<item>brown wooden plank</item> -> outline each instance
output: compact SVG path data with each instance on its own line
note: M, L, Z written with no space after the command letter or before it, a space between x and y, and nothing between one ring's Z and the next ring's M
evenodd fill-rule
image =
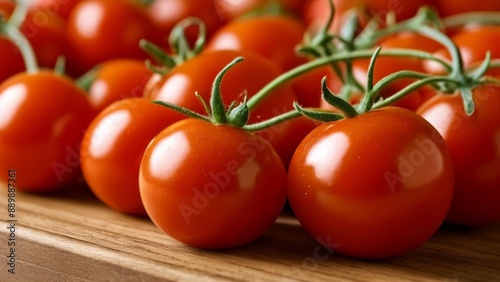
M147 219L128 216L114 211L101 204L83 184L44 196L17 192L16 199L17 206L16 215L18 221L16 230L17 248L16 275L8 274L6 263L2 263L0 281L313 281L500 281L500 224L478 229L468 229L444 227L428 242L418 249L404 256L387 260L369 261L354 259L336 254L327 256L300 226L296 219L285 213L264 237L246 246L222 251L205 251L189 247L175 241L164 234ZM7 226L7 192L2 186L0 205L0 217L4 226L0 227L1 239L9 236ZM6 261L8 249L5 238L0 244L2 261Z

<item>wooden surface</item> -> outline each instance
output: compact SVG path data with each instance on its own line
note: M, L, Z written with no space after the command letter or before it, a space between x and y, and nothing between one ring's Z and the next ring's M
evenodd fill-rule
M454 227L444 227L428 242L416 250L404 256L388 260L374 261L357 260L336 254L326 255L290 215L283 215L264 237L246 246L224 251L204 251L189 247L172 240L153 225L149 220L123 215L108 208L99 202L84 185L45 196L17 192L16 271L14 275L7 272L6 257L9 251L7 244L9 233L7 221L7 196L5 187L1 187L0 216L3 225L0 229L1 281L203 281L442 281L500 281L500 224L478 229L462 229Z

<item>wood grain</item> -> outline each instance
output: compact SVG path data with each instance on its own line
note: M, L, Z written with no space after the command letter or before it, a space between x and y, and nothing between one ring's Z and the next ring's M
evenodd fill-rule
M6 257L9 251L7 244L9 233L7 222L7 194L3 184L0 194L0 217L4 226L0 226L0 253L2 260L0 271L0 281L212 281L441 281L500 281L500 224L477 229L468 229L446 226L442 227L432 239L416 250L401 257L385 260L370 261L350 258L337 254L329 254L323 251L315 241L307 235L293 216L284 213L272 228L260 239L246 246L222 251L205 251L186 246L173 240L159 230L147 219L128 216L114 211L101 204L83 184L45 196L17 192L16 271L14 275L7 272Z

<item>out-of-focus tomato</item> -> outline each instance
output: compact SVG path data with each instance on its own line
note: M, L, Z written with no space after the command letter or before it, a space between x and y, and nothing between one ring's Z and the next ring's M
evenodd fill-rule
M0 35L0 61L2 62L0 65L0 83L12 76L25 70L24 61L18 48L8 39Z
M143 7L130 0L83 0L74 7L67 20L66 34L68 42L68 67L73 75L80 75L95 66L107 60L118 58L130 58L143 59L147 57L146 53L138 46L141 39L154 39L156 33L154 28Z
M375 63L374 76L374 83L376 83L388 75L403 70L407 70L419 72L425 72L424 61L416 58L400 57L378 57ZM429 52L433 52L442 46L439 43L427 37L419 35L415 33L402 33L382 39L378 44L381 48L402 48L419 50ZM421 104L435 94L435 91L429 87L422 87L395 103L394 105L409 109L414 111ZM353 71L357 80L364 84L367 82L367 73L370 60L356 60L353 65ZM380 95L383 97L388 97L402 89L415 80L409 79L401 79L390 84L381 91Z
M385 258L403 254L416 248L429 239L438 229L446 217L453 195L453 168L451 159L443 140L439 139L439 133L425 120L411 111L396 107L388 107L380 110L375 110L359 116L321 125L311 132L298 147L292 159L288 173L288 199L297 218L310 235L327 248L339 253L361 258Z
M81 90L77 88L71 80L51 72L39 72L37 73L22 73L14 76L3 82L0 86L0 147L0 169L6 171L13 168L17 170L19 185L17 189L25 191L40 192L54 190L74 181L80 174L79 147L85 130L96 113ZM7 175L0 175L0 180L6 182Z
M465 67L469 67L481 62L485 59L487 51L489 51L492 59L496 59L500 58L500 46L498 43L500 39L500 26L486 26L477 26L466 28L452 36L451 39L459 48L463 61ZM425 64L426 71L430 73L441 74L445 72L442 66L435 62L431 61L427 61ZM450 55L447 49L442 48L433 53L436 57L450 60Z
M112 60L106 61L99 65L99 67L95 74L95 78L90 87L88 94L89 100L95 109L99 112L112 103L118 100L126 98L139 97L143 96L144 89L151 76L151 72L147 68L144 61L131 59L116 59Z
M226 75L221 85L223 100L227 104L233 101L242 101L245 94L250 99L264 86L282 73L280 68L272 62L254 53L232 50L225 50L221 51L211 51L205 52L194 58L187 61L173 69L159 81L145 91L145 95L151 98L168 102L190 109L201 114L206 114L203 106L195 95L196 92L208 102L214 78L224 67L237 57L242 57L246 59L233 68ZM297 98L289 85L284 85L275 90L251 111L249 123L253 123L265 120L293 109L293 101ZM308 130L289 131L288 127L299 121L291 120L290 122L271 127L257 133L262 136L275 147L284 162L290 159L293 153L291 144L298 145ZM310 129L314 128L314 123L309 123ZM281 136L287 133L286 137Z
M247 15L252 12L261 10L265 10L267 5L274 4L278 4L286 13L290 13L294 15L300 15L303 7L307 1L305 0L280 0L276 1L262 0L214 0L214 4L220 16L225 22L229 22L243 16Z
M146 150L140 166L140 193L147 212L152 220L159 228L172 237L186 244L200 248L213 249L228 248L244 245L260 237L272 226L283 207L286 199L286 170L281 160L270 144L258 136L228 125L214 125L201 120L185 119L167 128L154 138Z
M38 61L39 67L54 68L59 57L66 55L66 47L65 24L64 19L56 15L52 15L43 10L31 9L28 13L25 20L21 26L21 30L32 46Z
M500 206L498 202L500 195L500 117L498 113L500 102L500 86L484 85L473 90L473 97L476 108L473 116L466 116L462 98L458 93L451 95L439 95L429 100L420 107L417 112L434 126L443 137L452 157L455 174L455 195L447 219L451 223L469 226L476 226L494 223L500 221Z
M441 17L445 17L462 13L472 12L479 11L500 11L500 1L494 0L473 1L467 0L439 0L435 1L432 1L431 4L435 5Z
M147 10L149 17L160 33L158 40L161 46L166 45L161 43L166 41L173 27L182 20L188 17L196 17L204 22L206 29L208 38L222 25L222 21L212 0L199 0L195 1L187 0L155 0L148 6ZM198 35L198 31L195 27L191 27L186 31L186 35L190 41L194 42Z
M30 3L30 9L40 10L44 12L49 15L56 15L66 20L68 17L71 11L81 0L35 0Z
M152 104L150 100L145 98L130 98L120 100L112 104L104 110L92 121L85 134L80 152L82 171L86 181L93 192L99 199L112 208L118 211L135 215L143 216L147 215L140 196L138 179L140 162L147 146L156 135L164 129L178 120L178 115L174 115L172 110Z
M354 0L350 1L342 0L334 0L333 2L335 9L335 15L334 20L328 29L333 33L339 32L347 19L348 14L352 12L356 13L359 20L362 26L368 22L369 16L364 9L365 0ZM318 31L327 24L327 20L331 12L328 0L309 0L306 4L303 10L303 19L310 31L314 33Z
M221 28L212 38L207 46L206 50L243 50L253 52L273 61L285 71L297 66L307 61L306 57L300 56L296 53L296 47L301 43L306 32L306 28L300 21L288 16L282 15L266 15L268 16L254 17L242 19L230 23Z

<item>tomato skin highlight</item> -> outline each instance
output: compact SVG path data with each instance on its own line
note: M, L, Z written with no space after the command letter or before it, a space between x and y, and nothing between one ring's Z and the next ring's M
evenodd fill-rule
M478 226L490 224L500 221L500 208L498 201L500 194L500 117L497 109L500 104L500 86L485 85L474 89L473 93L476 109L472 116L466 116L461 96L457 94L449 95L439 95L429 100L418 109L417 113L434 125L444 138L452 157L455 171L455 195L446 221L453 224L468 226Z
M148 144L162 130L179 120L172 110L151 103L149 99L136 97L119 100L104 109L90 124L83 139L80 156L83 176L90 188L97 197L107 205L116 210L125 213L141 216L147 216L140 196L138 178L141 159Z
M453 171L450 157L443 140L432 126L420 117L408 110L396 107L380 109L352 118L321 125L311 132L298 147L292 159L288 174L288 198L294 212L301 224L311 236L320 242L331 242L326 247L343 254L360 258L378 259L401 255L415 249L431 237L443 222L450 206L453 193Z
M93 67L107 60L119 58L128 58L143 59L147 58L146 52L139 47L139 41L142 39L155 39L156 31L146 13L145 9L132 1L126 0L117 0L113 1L103 0L81 0L73 9L68 18L66 26L66 35L68 43L68 68L73 76L78 76L89 70Z
M213 125L201 120L185 119L169 127L156 136L146 150L142 160L139 179L141 196L148 214L155 224L166 233L177 240L194 247L209 249L229 248L246 244L260 237L275 221L284 205L286 197L286 172L282 161L268 142L255 135L227 125Z
M19 190L34 192L44 192L58 189L70 183L80 176L79 148L84 131L95 115L95 112L81 90L76 87L71 80L51 72L43 71L35 74L21 73L10 78L0 85L0 148L0 169L5 170L15 168L18 173ZM6 176L2 175L0 181L6 181Z

